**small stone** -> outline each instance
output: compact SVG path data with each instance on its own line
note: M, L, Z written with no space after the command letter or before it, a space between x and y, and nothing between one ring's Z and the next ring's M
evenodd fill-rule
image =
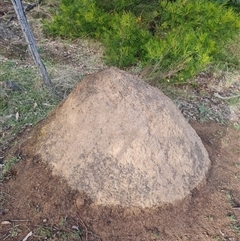
M1 224L4 225L10 225L12 223L9 221L2 221Z
M75 225L74 226L73 224L72 229L79 231L79 227Z
M83 206L84 204L84 199L82 198L77 198L75 202L76 202L76 206L79 208Z

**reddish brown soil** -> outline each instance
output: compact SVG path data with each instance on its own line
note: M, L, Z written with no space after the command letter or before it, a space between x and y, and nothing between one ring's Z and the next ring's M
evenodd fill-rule
M26 157L17 164L11 172L5 182L1 184L1 193L3 197L3 214L0 214L0 222L8 220L12 224L0 224L0 240L22 240L31 230L34 234L27 240L88 240L125 241L129 240L138 241L163 240L167 241L184 240L194 241L201 240L230 240L235 241L240 240L240 131L236 130L229 126L224 126L214 123L192 123L193 128L197 131L208 151L212 162L212 167L209 173L206 184L194 191L184 200L180 203L160 208L144 210L129 210L119 207L94 207L86 199L83 205L78 193L70 189L61 178L52 175L49 167L36 158L31 159ZM64 239L63 232L73 232L72 225L78 226L82 233L81 238L75 239L71 237ZM11 237L10 233L14 227L19 229L17 237ZM44 238L41 230L44 228L51 231L49 235Z

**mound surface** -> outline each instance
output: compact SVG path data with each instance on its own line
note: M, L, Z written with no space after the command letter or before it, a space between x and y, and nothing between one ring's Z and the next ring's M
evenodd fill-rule
M101 205L120 205L126 207L136 206L141 208L157 206L167 203L172 203L182 199L204 180L210 165L208 155L199 137L172 102L159 90L146 84L136 77L115 68L111 68L87 77L74 89L65 102L60 105L37 130L27 144L32 151L53 166L53 173L64 177L72 188L76 189L85 194L94 203Z

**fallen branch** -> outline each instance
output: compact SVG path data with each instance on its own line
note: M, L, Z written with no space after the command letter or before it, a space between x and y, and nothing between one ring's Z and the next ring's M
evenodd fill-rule
M25 8L24 6L24 11L27 12L25 11L30 11L31 10L37 6L43 1L41 0L37 0L36 2L31 4L27 4Z
M213 96L221 99L224 100L231 100L229 99L239 98L240 96L240 95L231 96L227 97L224 97L218 94L219 93L215 93L212 95L215 95Z

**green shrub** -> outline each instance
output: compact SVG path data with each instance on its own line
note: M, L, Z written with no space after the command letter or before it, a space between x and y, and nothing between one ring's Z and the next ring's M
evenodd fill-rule
M200 71L210 63L216 61L218 61L224 47L227 40L237 33L235 32L240 29L240 25L239 16L235 14L232 10L228 10L222 5L218 5L208 1L200 0L196 2L185 0L177 0L176 2L167 4L167 1L162 1L161 4L163 11L158 14L162 16L158 22L154 39L151 39L145 46L147 50L146 59L152 64L159 63L154 74L163 72L167 73L163 76L174 81L184 81L188 78L190 78Z
M105 47L105 59L108 64L112 64L120 67L124 67L137 64L146 53L143 48L146 43L151 37L150 33L142 28L139 24L138 20L133 14L129 13L121 13L123 14L114 13L109 23L109 27L102 36L102 40Z
M44 28L50 35L55 36L59 36L71 38L83 37L87 36L97 38L101 33L103 29L106 25L108 20L108 15L102 11L98 8L97 8L94 0L62 0L59 9L50 24L45 21Z
M102 0L100 1L96 1L96 3L98 7L103 9L108 12L115 11L121 11L126 10L130 7L135 5L140 1L138 0Z
M194 1L188 0L178 0L174 1L160 0L146 0L145 2L141 0L105 0L101 1L91 0L62 0L58 11L50 23L45 23L45 29L53 36L58 35L71 38L87 36L98 39L103 42L105 49L105 59L108 64L117 66L122 68L127 66L139 64L148 69L147 73L151 78L164 79L173 82L182 82L192 77L205 68L211 63L224 59L224 48L227 41L235 35L240 28L240 19L238 14L224 5L213 1L203 0ZM153 24L154 29L150 31L150 24Z
M216 3L223 4L227 7L231 8L235 11L239 13L240 11L240 1L238 0L209 0Z

